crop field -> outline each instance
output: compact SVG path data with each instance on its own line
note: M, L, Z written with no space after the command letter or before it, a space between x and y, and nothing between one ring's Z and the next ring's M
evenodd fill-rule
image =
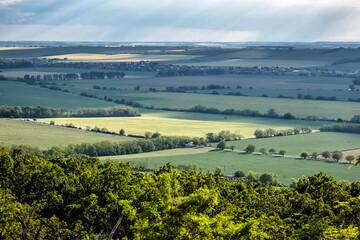
M26 84L22 82L4 81L0 81L0 105L19 106L41 106L61 108L73 108L96 107L108 107L119 106L113 103L99 100L91 98L83 97L69 93L65 93L60 91L56 91L36 86L31 86Z
M88 126L92 127L97 126L101 128L105 127L110 131L119 132L120 129L124 129L127 134L144 135L145 132L157 132L167 136L181 136L204 137L206 133L213 132L217 133L223 130L240 133L245 138L253 137L253 134L256 129L272 128L277 129L284 129L307 125L316 128L320 126L319 122L305 121L291 121L271 119L244 117L231 116L225 117L221 115L210 114L175 112L147 111L143 111L142 116L138 117L84 118L70 118L38 119L38 121L48 123L53 120L58 124L66 125L71 123L78 127L84 128Z
M131 161L131 159L146 158L158 157L173 156L178 156L194 154L206 153L214 150L210 147L190 147L188 148L181 148L165 150L152 152L133 154L124 155L118 156L107 156L99 157L100 161L107 160L114 160Z
M133 164L142 163L153 169L157 168L168 163L177 165L182 164L186 165L194 163L202 167L204 172L213 172L217 166L225 169L225 175L233 175L235 171L240 170L244 171L246 175L250 171L265 173L273 172L279 175L279 181L287 185L291 183L291 178L299 179L305 176L309 176L319 172L323 172L333 177L337 180L358 181L360 173L360 168L349 168L350 164L332 162L321 160L307 160L284 157L276 157L264 155L248 154L236 152L224 151L211 151L206 153L182 155L166 156L152 157L148 155L141 157L139 153L139 158L126 158L122 159L122 156L118 156L117 160L116 157L112 157L109 161L130 161Z
M314 152L320 154L324 151L333 151L337 150L341 151L360 148L360 134L343 133L327 132L314 132L310 134L305 134L286 136L268 138L254 139L248 139L239 141L235 141L227 142L228 146L234 145L237 149L244 150L248 144L255 144L257 152L260 148L264 148L268 151L270 148L274 148L277 152L282 149L286 150L286 155L290 155L299 156L304 151L310 154Z
M91 54L85 53L83 54L71 54L61 55L47 56L47 58L54 58L67 59L67 61L78 62L132 62L149 61L166 62L190 60L195 57L199 57L200 56L188 55L177 55L163 54L159 55L153 54L110 54L112 55L106 54Z
M0 135L0 145L4 146L15 145L28 145L45 149L55 146L66 146L69 144L79 144L84 142L89 143L93 143L103 141L107 141L116 142L133 139L133 138L124 137L113 135L91 132L82 130L50 125L19 120L4 119L0 119L0 124L1 128Z

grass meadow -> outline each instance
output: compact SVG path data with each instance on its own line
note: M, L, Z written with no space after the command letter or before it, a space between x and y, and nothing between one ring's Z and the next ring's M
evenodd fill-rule
M19 120L4 119L0 119L0 124L1 128L0 135L0 145L4 146L15 145L28 145L45 149L55 146L66 146L69 144L79 144L84 142L89 143L93 143L103 141L108 141L115 142L133 139L131 138L99 133L90 132L82 130L50 125Z
M349 164L324 161L325 160L307 160L284 157L276 157L265 155L258 155L227 151L213 151L195 154L186 154L187 149L184 149L184 155L162 156L156 156L136 154L139 158L130 158L127 156L122 159L122 156L107 158L101 158L101 160L106 161L108 159L115 162L122 161L128 162L129 161L134 165L139 163L146 164L150 168L155 169L169 162L176 165L183 164L187 165L194 163L202 167L204 172L214 172L216 166L218 166L225 169L225 175L233 175L235 171L240 170L244 171L246 174L250 171L266 173L272 172L278 174L280 182L289 185L291 182L291 178L299 179L305 176L309 176L319 172L323 172L333 177L337 180L342 180L355 181L359 180L360 171L360 167L354 167L349 169Z
M41 106L45 107L66 108L74 108L97 107L113 107L118 105L114 103L76 95L69 93L65 93L60 91L56 91L41 87L28 85L22 82L4 81L0 81L0 105L19 106Z

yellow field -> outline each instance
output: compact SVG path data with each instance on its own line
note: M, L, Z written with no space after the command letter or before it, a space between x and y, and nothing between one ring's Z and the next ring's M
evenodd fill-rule
M110 54L112 55L104 54L92 54L82 53L80 54L73 54L59 55L49 56L46 58L66 58L71 61L91 61L114 62L129 62L152 61L170 61L185 60L189 60L195 57L200 57L197 55L163 55L141 54Z
M144 114L140 117L122 117L100 118L66 118L44 119L38 119L38 121L48 123L52 120L57 124L64 125L68 123L73 123L76 127L86 128L86 126L90 126L92 128L96 126L100 128L105 127L110 131L119 132L120 129L124 129L127 134L144 135L145 132L158 132L163 135L170 136L204 137L206 133L212 132L217 133L223 130L240 133L244 138L254 137L253 134L256 129L263 128L268 128L273 126L247 122L215 121L193 120L168 118L159 116L155 114ZM283 129L283 127L274 127L278 129Z
M152 152L133 154L124 155L116 156L109 156L99 157L99 159L103 161L106 160L121 160L127 161L132 159L143 158L161 157L170 156L175 156L188 155L206 153L212 150L213 150L213 148L207 147L202 147L200 148L182 148L165 150Z
M42 47L0 47L0 51L7 50L18 50L29 49L44 48Z

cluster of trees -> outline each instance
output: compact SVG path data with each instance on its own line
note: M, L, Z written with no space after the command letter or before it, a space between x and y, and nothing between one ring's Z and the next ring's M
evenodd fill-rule
M209 67L205 69L197 68L198 67L185 66L181 66L181 67L174 69L176 68L170 68L159 71L158 72L158 76L162 77L173 76L192 76L211 75L218 75L225 74L225 70L222 68L211 68Z
M336 96L328 96L330 97L322 96L318 96L314 98L313 99L312 95L306 95L298 94L297 98L300 99L317 100L321 100L336 101Z
M187 111L215 114L233 115L244 116L264 117L273 118L294 119L296 118L290 113L286 113L282 116L277 114L275 110L273 109L269 109L267 113L263 114L256 110L244 109L246 110L236 110L232 109L220 110L216 108L211 107L207 107L199 105L197 105Z
M95 72L91 71L93 72L84 72L80 74L80 78L83 79L103 79L107 78L108 79L121 78L125 77L125 73L123 72Z
M36 107L28 106L24 107L16 106L10 106L2 105L0 108L0 117L7 118L48 118L71 117L112 117L135 116L141 116L138 110L133 108L120 106L121 107L103 108L92 108L70 109L66 109L43 107Z
M94 71L90 72L84 72L80 74L75 73L71 73L49 74L44 74L43 76L39 75L30 75L28 74L24 75L23 79L25 82L46 81L54 81L69 80L90 79L104 79L106 78L111 79L118 78L122 78L125 76L125 72L97 72Z
M334 124L332 125L324 125L319 128L320 131L323 132L343 132L356 133L360 133L360 124Z
M220 131L218 134L214 133L207 133L205 136L207 142L211 142L211 143L215 142L226 141L230 141L241 140L241 135L238 133L233 133L229 131L223 130L224 131Z
M360 123L360 115L354 115L350 121L352 123Z
M339 161L342 157L343 156L342 152L338 151L336 151L332 152L332 153L328 151L325 151L321 153L321 156L325 158L326 159L330 159L330 158L336 161ZM317 152L313 152L310 156L310 154L306 152L302 152L300 156L300 157L305 159L309 157L314 158L312 159L317 159L319 155ZM350 155L346 157L346 161L347 160L351 163L355 158L354 156L350 156Z
M258 138L264 138L278 136L283 136L299 134L304 134L311 133L312 131L312 129L310 127L306 126L301 126L303 127L298 127L291 129L281 130L277 130L270 128L264 130L258 129L254 132L255 137Z
M221 85L210 84L210 85L198 87L199 86L186 86L170 87L166 87L165 91L172 92L179 92L194 91L198 90L215 89L223 89L226 87Z
M58 156L47 158L39 158L22 154L20 148L10 152L0 149L0 238L5 239L186 239L354 239L359 235L360 222L357 220L360 213L360 182L354 182L344 187L330 177L320 173L297 181L293 188L276 188L263 183L273 176L261 175L258 182L245 180L232 182L224 178L192 171L188 172L174 170L168 164L149 174L132 171L129 163L101 163L96 159L65 158Z
M93 85L93 89L95 89L102 90L100 89L105 90L122 90L120 88L112 87L102 86L102 87L98 85Z

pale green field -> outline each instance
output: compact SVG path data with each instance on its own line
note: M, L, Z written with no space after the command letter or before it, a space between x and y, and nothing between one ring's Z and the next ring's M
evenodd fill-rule
M191 60L192 58L199 57L199 55L177 55L165 54L167 55L159 54L160 55L152 54L103 54L81 53L74 54L69 54L61 55L47 56L48 59L55 58L61 58L59 59L67 58L68 61L79 62L131 62L150 61L165 62L172 61L187 60Z
M206 133L213 132L217 133L223 130L227 130L240 133L245 138L253 137L253 133L257 129L273 128L278 129L285 129L298 126L310 126L314 128L318 127L323 123L308 121L290 121L274 119L229 116L225 118L223 115L194 113L174 112L149 111L141 111L142 116L138 117L86 118L65 118L43 119L38 119L38 121L49 123L52 119L58 124L62 124L73 123L75 126L84 128L88 126L92 127L97 126L101 128L105 127L110 131L118 132L120 129L124 129L127 134L143 135L147 131L160 133L167 136L179 136L204 137Z
M144 158L160 157L171 156L180 156L185 155L196 154L205 153L213 150L213 148L207 147L201 147L197 148L181 148L165 150L152 152L133 154L117 156L109 156L99 157L99 159L103 161L106 160L118 160L131 161L131 159Z
M115 142L134 139L132 138L124 137L99 133L90 132L82 130L74 129L63 127L25 121L21 120L3 119L0 118L0 124L1 128L0 135L0 145L4 146L15 145L28 145L45 149L55 146L67 146L68 144L93 143L103 141L108 141Z

